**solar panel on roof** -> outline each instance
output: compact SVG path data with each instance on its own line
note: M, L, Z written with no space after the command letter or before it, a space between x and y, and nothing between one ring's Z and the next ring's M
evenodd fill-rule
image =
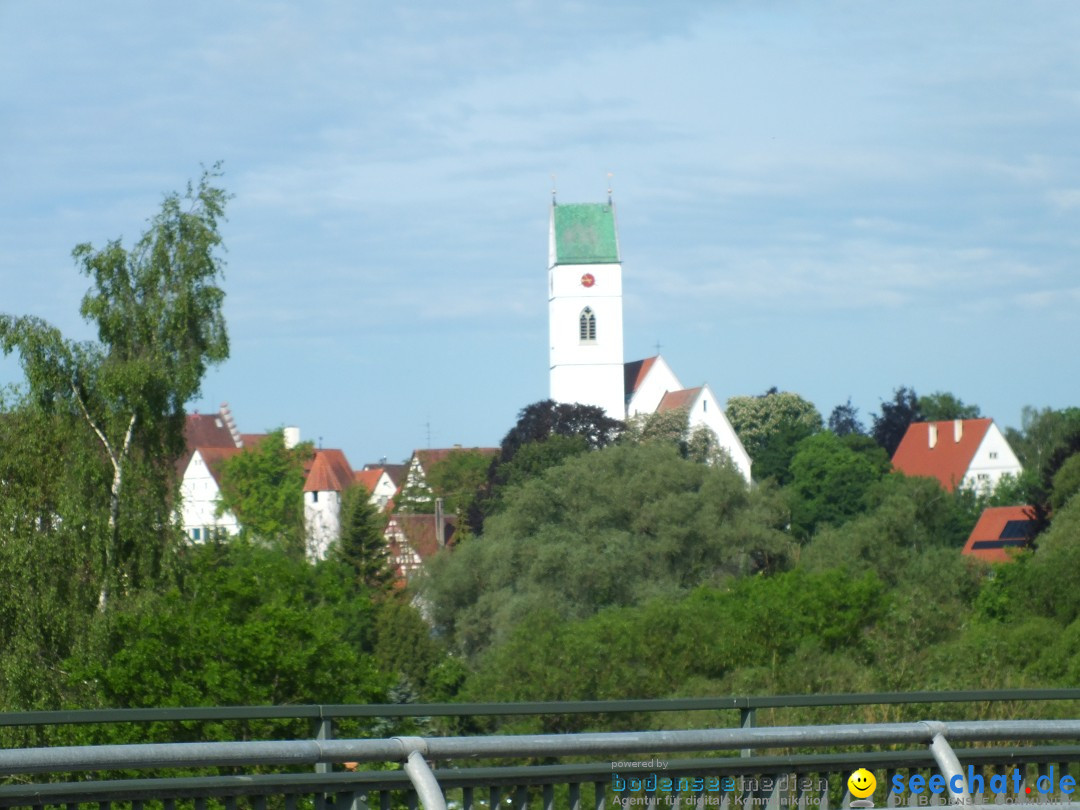
M1005 548L1022 547L1026 545L1026 540L1018 539L1000 540L987 540L974 542L971 550L996 549Z
M1026 538L1028 535L1028 530L1033 521L1025 519L1026 520L1012 520L1008 521L999 536L1002 539Z

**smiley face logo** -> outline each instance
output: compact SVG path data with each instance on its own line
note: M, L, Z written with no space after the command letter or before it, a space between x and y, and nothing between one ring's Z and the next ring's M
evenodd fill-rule
M864 768L860 768L852 773L848 780L848 789L852 796L861 799L868 797L873 793L876 788L876 779L870 771Z

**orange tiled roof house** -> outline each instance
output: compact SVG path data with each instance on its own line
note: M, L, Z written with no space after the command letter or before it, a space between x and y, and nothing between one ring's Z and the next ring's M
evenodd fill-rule
M962 553L990 563L1010 562L1016 553L1028 547L1028 536L1033 522L1030 506L1006 506L1004 507L991 507L984 510L966 543Z
M260 434L240 434L226 404L217 414L188 414L185 427L187 451L178 466L182 476L180 489L181 501L178 518L185 534L191 541L202 542L217 533L233 536L240 532L239 520L231 512L217 513L221 465L227 459L258 443L264 436ZM306 547L308 558L319 559L325 557L329 545L340 534L342 499L345 491L356 482L366 486L372 478L374 489L370 488L372 503L378 503L380 495L385 496L389 480L382 471L375 475L357 476L341 449L317 449L305 467L305 482L303 490ZM286 447L295 447L300 441L299 428L289 427L284 430Z
M892 458L893 467L907 475L935 477L950 493L961 487L986 493L992 491L1005 475L1018 476L1022 471L1022 466L1004 436L990 418L911 423Z

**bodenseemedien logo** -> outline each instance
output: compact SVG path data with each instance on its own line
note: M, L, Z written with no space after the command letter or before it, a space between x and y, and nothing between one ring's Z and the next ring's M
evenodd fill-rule
M847 783L849 792L856 799L850 802L850 807L863 808L873 808L874 804L871 797L877 787L876 779L872 772L864 768L859 768L850 775Z

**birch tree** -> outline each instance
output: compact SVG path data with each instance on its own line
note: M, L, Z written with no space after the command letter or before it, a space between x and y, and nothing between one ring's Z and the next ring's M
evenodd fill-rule
M26 378L27 394L47 411L66 409L93 435L109 474L106 532L100 543L101 570L100 607L104 609L113 591L137 576L144 551L156 560L169 528L168 513L173 460L183 451L184 407L197 396L207 368L228 358L228 341L222 309L223 301L220 223L228 195L214 184L221 171L217 164L182 194L167 194L144 234L127 250L117 238L98 250L86 242L73 250L75 262L92 283L81 303L80 314L97 329L98 341L76 342L65 339L57 328L34 316L0 315L0 350L19 353ZM153 479L140 492L156 501L149 510L137 509L137 530L155 538L150 543L124 530L123 515L131 468L137 467Z

